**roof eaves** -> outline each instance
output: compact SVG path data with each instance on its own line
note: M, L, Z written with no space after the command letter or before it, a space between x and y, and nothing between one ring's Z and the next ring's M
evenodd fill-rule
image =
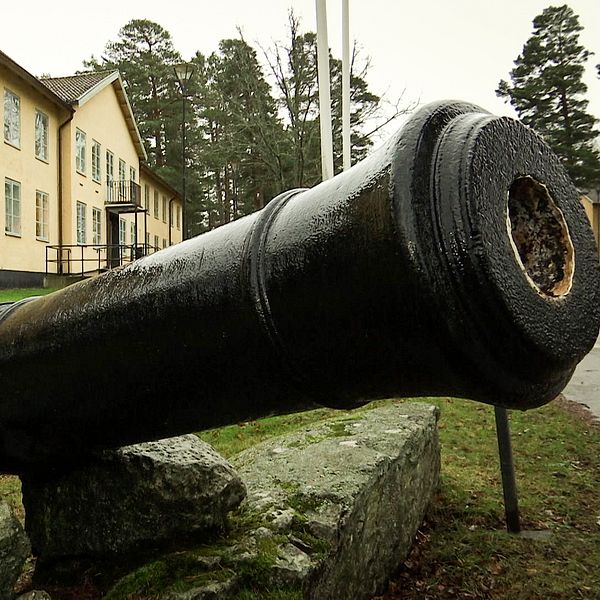
M14 72L42 95L52 102L71 113L73 112L73 108L69 103L65 101L46 86L36 77L29 72L0 50L0 64L2 64L10 70Z
M127 124L133 139L140 160L147 160L147 155L139 129L136 122L135 117L121 78L119 72L117 71L117 76L113 81L116 93Z
M117 70L111 72L105 77L76 99L75 105L81 107L88 101L105 88L116 80L120 78L119 73Z
M174 197L181 201L182 200L181 195L177 190L162 177L158 174L150 167L145 163L140 163L140 172L147 175L166 188Z

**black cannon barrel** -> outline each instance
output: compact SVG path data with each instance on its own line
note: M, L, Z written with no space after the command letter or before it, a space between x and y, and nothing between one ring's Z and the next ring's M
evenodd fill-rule
M348 171L309 190L296 190L280 195L259 212L108 273L9 309L0 318L0 471L22 472L55 459L76 459L95 449L158 438L315 406L354 407L372 399L393 396L453 395L512 408L531 408L552 400L567 383L577 362L589 351L598 335L600 292L596 247L576 191L557 158L537 135L513 119L495 117L475 106L459 102L442 102L420 109L385 146Z

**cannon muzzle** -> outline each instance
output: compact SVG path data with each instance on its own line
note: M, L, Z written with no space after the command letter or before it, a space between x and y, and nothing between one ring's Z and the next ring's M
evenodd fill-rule
M93 450L175 435L272 414L302 410L317 405L350 408L381 397L451 395L522 410L547 403L563 389L578 361L590 350L599 332L600 302L597 250L577 192L560 163L539 136L515 120L496 117L473 105L444 101L419 110L387 144L348 171L313 188L283 193L259 212L105 274L4 311L0 319L0 471L22 472L56 459L74 460Z

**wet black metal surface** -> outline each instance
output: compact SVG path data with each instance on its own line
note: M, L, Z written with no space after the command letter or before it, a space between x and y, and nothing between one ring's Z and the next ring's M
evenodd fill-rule
M455 395L510 408L530 408L548 402L566 385L577 362L591 349L599 331L600 291L594 240L575 190L558 161L537 136L514 120L494 117L479 108L458 101L429 105L414 115L387 145L347 172L312 189L283 194L262 211L111 272L17 307L0 322L0 471L23 471L46 461L76 459L93 449L179 434L270 414L305 409L317 404L351 408L372 399L393 396ZM539 292L527 278L511 244L507 215L508 192L516 178L530 176L545 186L564 217L575 252L575 265L568 293L554 298Z

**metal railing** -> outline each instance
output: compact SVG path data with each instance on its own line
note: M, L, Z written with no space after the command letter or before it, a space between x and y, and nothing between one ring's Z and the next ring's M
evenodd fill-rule
M66 275L83 275L108 270L132 262L140 257L157 252L160 248L146 244L74 244L70 245L46 245L46 274L54 273ZM54 269L50 268L55 265Z
M111 205L118 204L127 204L141 207L141 186L133 180L114 180L107 182L107 194L105 204Z

